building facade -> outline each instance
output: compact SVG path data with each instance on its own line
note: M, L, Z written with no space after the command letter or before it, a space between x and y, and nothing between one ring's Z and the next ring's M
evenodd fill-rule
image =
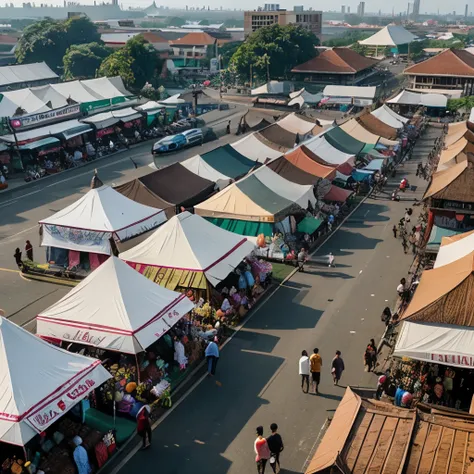
M301 26L317 36L321 36L322 20L322 12L310 10L302 11L290 11L281 9L277 10L264 10L244 11L244 32L246 37L260 28L277 24L283 26L293 24Z

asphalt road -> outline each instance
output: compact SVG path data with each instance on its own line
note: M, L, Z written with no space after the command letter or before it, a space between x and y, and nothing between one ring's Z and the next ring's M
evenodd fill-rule
M24 252L25 241L30 240L34 248L35 261L45 263L45 250L39 247L39 230L38 221L53 214L74 202L89 190L94 168L98 169L99 177L107 184L120 184L153 171L150 167L153 161L150 151L153 142L149 141L115 155L105 157L84 167L68 171L52 178L35 182L26 188L9 191L0 194L0 308L16 323L24 326L30 330L34 330L34 318L38 313L54 303L70 290L70 287L64 287L46 283L25 280L19 275L13 256L16 246ZM194 147L160 158L159 165L165 166L211 150L223 144L235 141L241 138L233 134L224 136L220 140L207 143L200 147ZM227 118L232 120L232 128L236 129L238 120L245 111L240 109L235 116ZM132 162L137 163L137 170ZM228 123L226 118L223 127Z
M372 337L378 340L385 328L379 316L385 306L393 306L396 299L396 285L406 274L414 256L404 254L399 240L393 238L392 229L415 197L420 198L426 183L413 178L416 161L405 164L403 174L419 187L416 193L406 192L405 202L395 203L383 196L366 201L315 255L322 255L332 252L336 258L337 268L329 268L313 265L304 273L297 273L252 314L241 331L223 348L215 379L205 378L155 429L151 450L137 452L120 470L120 474L134 474L138 465L145 472L158 471L163 474L189 474L199 472L210 474L242 474L256 471L253 450L256 426L263 425L268 436L271 422L278 423L286 448L282 456L282 472L289 474L302 472L312 452L319 433L327 417L333 413L344 392L344 386L375 387L376 375L364 372L362 358L366 345ZM312 351L317 346L323 359L322 381L319 396L301 393L298 371L298 361L302 350ZM346 368L339 387L333 386L330 373L330 362L336 350L341 350Z

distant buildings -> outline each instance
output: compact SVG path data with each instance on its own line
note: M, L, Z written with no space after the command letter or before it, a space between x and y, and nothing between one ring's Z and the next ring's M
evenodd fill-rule
M361 1L358 6L357 11L357 15L361 17L364 17L365 13L365 2L363 1Z
M413 7L413 19L416 21L419 16L420 10L420 0L414 0Z
M297 76L298 80L322 84L343 85L354 85L365 79L374 73L374 69L378 61L371 58L367 58L348 48L332 48L321 53L316 57L292 69L292 72Z
M322 12L310 10L303 11L298 8L298 10L289 11L283 9L265 10L268 4L262 9L244 12L244 31L246 37L255 31L263 27L270 26L274 24L278 24L282 26L293 24L299 25L315 34L317 36L321 35L322 21Z
M341 14L345 14L346 10L346 6L344 5L342 5L341 8Z

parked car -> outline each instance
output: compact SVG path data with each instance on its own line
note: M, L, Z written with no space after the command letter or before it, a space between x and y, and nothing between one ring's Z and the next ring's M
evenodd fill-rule
M203 134L201 129L191 129L178 134L165 137L155 143L152 148L152 154L155 155L167 153L176 151L184 148L189 146L193 146L198 144L202 144L203 140Z

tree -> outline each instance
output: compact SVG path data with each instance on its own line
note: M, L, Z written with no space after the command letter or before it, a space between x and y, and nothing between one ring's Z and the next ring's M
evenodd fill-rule
M261 78L269 77L275 79L287 78L294 66L305 62L317 55L315 46L319 45L319 40L315 35L299 26L293 25L282 26L275 24L268 27L261 28L251 35L237 50L233 55L230 62L232 66L240 76L248 80L250 76L250 65L254 73ZM260 59L266 54L266 60Z
M137 35L128 41L124 47L128 52L133 61L131 67L135 79L134 86L141 89L145 84L147 82L155 82L157 70L161 64L157 52L151 44L146 41L142 35Z
M232 57L234 53L235 53L242 43L237 41L235 42L231 42L225 43L221 46L219 48L219 53L221 57L221 64L223 68L227 68Z
M66 80L91 78L95 76L103 60L112 53L111 49L96 42L87 44L75 45L70 46L63 58L63 64L64 70L63 75Z
M99 76L108 76L106 77L120 76L127 87L132 87L135 83L135 77L132 69L133 59L131 56L129 51L125 48L121 48L113 53L104 60L100 66L98 73Z
M361 44L357 42L351 46L351 49L361 55L365 56L367 52L367 46Z
M16 49L15 54L19 63L41 62L44 61L54 70L61 68L63 63L63 57L70 46L80 44L96 42L100 41L100 36L95 25L88 18L75 18L67 20L60 20L45 19L32 24L25 29Z

